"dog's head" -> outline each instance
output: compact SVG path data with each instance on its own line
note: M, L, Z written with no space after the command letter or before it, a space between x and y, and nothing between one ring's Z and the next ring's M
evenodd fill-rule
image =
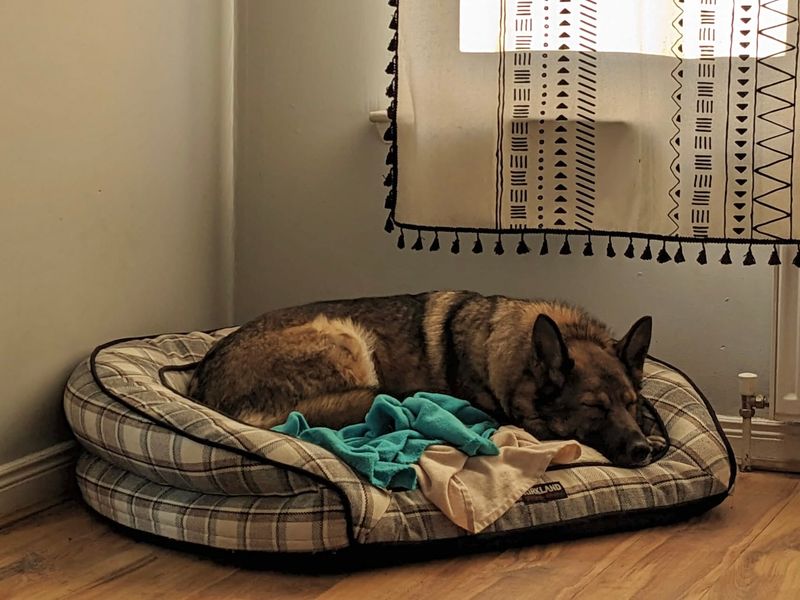
M651 340L652 320L649 316L641 318L621 340L609 346L585 339L572 339L565 341L556 323L547 315L540 315L536 320L532 334L533 364L531 370L535 383L535 408L539 429L544 425L553 437L577 440L596 449L614 463L623 466L635 466L645 464L650 458L650 446L637 422L637 412L640 408L640 392L643 367Z

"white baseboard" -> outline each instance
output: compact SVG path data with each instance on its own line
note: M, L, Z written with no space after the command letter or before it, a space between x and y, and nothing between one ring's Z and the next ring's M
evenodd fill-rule
M800 472L800 423L776 421L766 419L754 418L752 422L751 435L751 453L753 468L760 469L783 471ZM732 445L737 457L742 456L742 417L721 415L719 419L724 431Z
M73 485L74 477L74 465L77 455L77 444L73 441L67 441L26 456L6 464L0 465L0 518L24 512L30 509L54 504L65 497Z

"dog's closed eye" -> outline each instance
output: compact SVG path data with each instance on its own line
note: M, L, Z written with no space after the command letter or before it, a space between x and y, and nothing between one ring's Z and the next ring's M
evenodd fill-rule
M610 403L608 397L604 394L598 394L596 395L591 395L583 396L580 401L584 406L598 408L606 410L609 408Z

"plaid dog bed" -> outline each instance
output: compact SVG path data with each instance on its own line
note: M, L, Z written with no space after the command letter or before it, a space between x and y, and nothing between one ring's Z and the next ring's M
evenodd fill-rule
M670 443L663 455L646 467L631 469L585 462L553 469L502 517L479 535L469 535L451 522L418 491L388 493L370 485L334 455L320 447L281 434L248 426L192 401L185 393L193 368L215 341L232 332L233 328L208 333L198 332L115 341L100 347L73 371L65 389L64 404L67 420L84 450L77 467L78 485L85 500L95 511L125 526L167 538L225 549L279 552L317 552L364 546L413 544L438 540L490 539L521 534L528 539L633 528L689 517L719 504L731 491L736 474L733 453L707 400L683 374L656 360L647 361L643 393L653 410L642 426L648 432L666 432Z

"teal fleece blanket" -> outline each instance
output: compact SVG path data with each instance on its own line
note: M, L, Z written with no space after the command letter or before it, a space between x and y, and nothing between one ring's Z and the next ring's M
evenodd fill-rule
M490 438L497 428L497 423L486 414L463 400L441 394L421 392L401 401L388 395L377 395L363 423L353 424L337 430L321 427L311 427L300 412L292 412L284 424L274 427L273 430L322 446L338 456L354 469L366 477L373 485L385 489L415 489L417 485L416 473L412 465L417 462L425 449L434 444L450 444L470 456L481 455L496 455L500 452Z

